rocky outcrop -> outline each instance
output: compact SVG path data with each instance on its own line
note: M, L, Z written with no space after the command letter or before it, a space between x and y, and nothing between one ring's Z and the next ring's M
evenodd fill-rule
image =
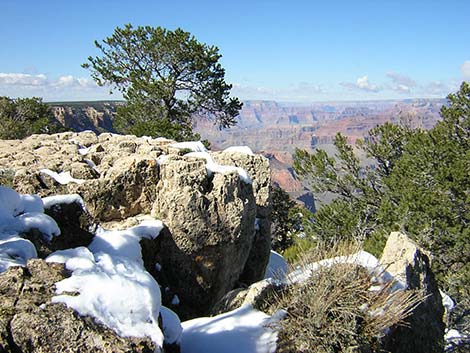
M270 192L271 184L269 162L267 159L259 155L249 155L239 152L223 152L214 154L214 160L221 164L233 165L245 169L253 180L252 187L255 198L256 208L255 236L254 236L250 252L243 272L239 278L240 282L250 284L263 278L266 267L268 263L271 248L270 219L271 206L270 201Z
M120 136L107 133L98 135L92 132L76 133L69 132L55 135L33 135L24 140L0 141L0 168L7 170L12 177L10 182L14 189L21 193L38 194L42 196L77 193L82 196L91 215L100 221L120 220L141 213L150 213L152 201L155 197L155 187L158 181L158 170L155 159L167 150L171 140L153 140L138 138L134 136ZM45 168L60 175L55 179L45 172ZM67 183L67 173L70 173L71 181Z
M160 234L158 241L163 254L160 258L162 273L168 280L169 287L177 290L177 294L181 301L179 313L184 318L208 311L214 302L234 287L243 271L252 247L255 230L256 205L251 185L242 182L237 174L215 174L210 178L207 173L204 159L169 158L160 165L161 180L157 188L157 196L152 212L156 218L164 220L169 232ZM165 281L159 280L165 286Z
M27 267L12 267L0 276L0 348L1 352L95 352L144 352L148 353L161 351L149 338L126 338L120 337L113 331L95 322L92 318L80 316L75 312L62 304L51 304L50 300L54 293L54 284L68 276L62 264L51 264L39 259L28 261Z
M380 263L384 265L387 271L408 290L422 290L424 297L423 301L406 320L408 325L396 328L385 339L385 347L389 352L406 353L431 353L444 352L444 332L445 326L443 322L444 309L442 304L442 300L437 283L431 270L429 256L405 235L397 232L390 234L381 258Z
M236 152L211 153L216 164L241 167L246 170L252 182L241 177L235 168L212 172L208 170L205 158L183 155L188 151L172 146L172 140L141 138L104 133L99 136L92 132L74 133L68 132L54 135L33 135L21 141L0 141L0 167L9 184L18 192L46 196L60 194L78 194L83 198L86 208L86 215L77 215L81 220L75 222L61 221L65 216L56 210L57 220L64 236L76 239L76 246L86 246L87 237L94 232L89 228L97 222L106 226L112 223L118 228L132 218L147 213L163 221L166 227L156 240L142 240L144 260L147 269L163 287L163 304L170 307L184 318L207 314L215 302L240 283L248 285L262 278L269 258L270 242L270 202L269 198L270 178L268 161L264 157ZM40 255L45 256L52 250L42 245ZM74 206L63 206L71 212Z

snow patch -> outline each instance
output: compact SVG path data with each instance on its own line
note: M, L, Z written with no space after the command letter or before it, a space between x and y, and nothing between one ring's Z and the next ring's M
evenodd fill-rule
M212 317L198 318L191 320L182 323L183 331L181 346L181 353L238 353L242 352L249 353L274 353L276 349L277 333L271 326L283 315L276 314L271 317L264 313L253 309L249 304L235 310Z
M232 146L227 148L222 152L236 153L240 153L248 155L254 155L254 154L250 147L246 146Z
M37 252L35 246L28 240L18 237L12 237L5 240L0 240L0 273L6 271L9 267L14 266L25 266L27 261L32 258L37 258Z
M180 304L180 300L178 296L175 294L172 299L171 304L175 306L179 305Z
M439 290L442 300L443 307L446 309L447 313L449 313L454 309L455 305L455 304L451 297L445 293L441 290Z
M255 231L259 231L260 229L260 219L257 217L256 216L254 225Z
M31 212L44 213L44 205L42 200L38 195L34 195L24 194L25 195L20 195L20 197L23 208L22 212L24 213Z
M82 247L54 252L45 260L49 262L58 262L65 263L65 267L72 272L72 276L56 283L56 295L52 299L52 303L62 303L75 310L82 315L89 315L93 317L99 322L114 330L118 335L126 337L150 337L160 348L163 343L163 334L157 324L161 306L161 292L158 284L152 276L144 270L140 244L142 238L156 238L163 227L162 222L157 220L147 220L136 226L125 230L115 231L110 231L100 228L88 248ZM167 328L173 333L175 328ZM71 296L67 293L79 293Z
M161 306L160 311L162 318L163 331L164 337L164 341L169 344L177 343L179 344L181 342L182 332L183 331L180 320L176 313L164 306Z
M241 180L247 184L251 184L252 182L251 178L245 170L239 167L222 165L217 164L213 159L208 152L191 152L184 155L190 157L200 158L206 160L206 169L208 174L211 175L215 173L225 174L234 172L238 173Z
M271 250L269 261L266 269L264 278L266 279L271 278L282 281L285 280L286 276L288 272L288 264L284 257L275 251Z
M90 150L90 147L86 148L87 147L79 147L78 149L78 153L83 156L88 154Z
M81 315L89 315L93 317L99 322L112 329L121 336L143 337L148 335L160 348L163 343L163 336L158 325L158 317L160 312L161 296L158 284L149 273L143 270L141 266L131 259L123 257L114 257L109 254L101 252L95 255L95 260L91 263L88 257L80 258L75 257L66 261L66 267L73 270L72 276L56 283L56 295L51 299L51 303L62 303L75 310ZM78 293L78 295L68 295L65 293Z
M23 212L23 207L21 198L19 194L11 188L0 185L0 208L4 210L11 216L16 216L22 212Z
M37 212L30 212L19 215L16 219L17 223L16 230L20 233L28 232L33 229L38 229L42 234L46 241L49 241L53 238L51 237L60 235L60 230L57 224L54 219L47 215L43 213Z
M35 246L28 240L21 238L20 234L35 229L39 230L46 241L50 241L52 237L60 234L60 230L55 221L50 217L43 213L44 209L43 203L40 197L36 195L20 194L8 187L0 186L0 273L12 266L25 266L29 259L37 257L37 252Z
M136 262L143 268L143 262L141 252L140 240L143 238L153 239L157 237L160 232L163 228L162 222L158 220L147 220L138 225L125 230L115 231L108 231L101 228L96 232L96 235L88 248L95 254L102 252L106 253L114 257L124 257Z
M182 142L170 144L169 146L174 148L181 149L188 149L192 151L193 152L207 152L207 150L203 144L199 141L191 141L189 142Z
M49 209L56 205L77 203L81 205L83 210L85 210L85 205L83 200L80 195L76 194L67 194L63 195L60 195L50 196L42 198L42 200L45 209Z
M95 163L93 161L89 159L83 159L86 164L98 174L100 175L101 174Z
M63 172L57 173L52 171L48 169L41 169L40 172L44 174L48 175L54 179L57 182L62 185L67 185L65 184L72 183L82 184L86 181L81 179L76 179L71 176L70 172Z
M69 260L75 258L87 259L94 262L94 255L90 252L88 248L82 246L80 247L62 250L58 250L49 255L46 259L46 262L66 263Z
M405 284L394 279L394 277L384 270L376 257L369 253L364 251L360 251L352 255L342 256L322 260L314 263L308 264L288 274L286 281L289 283L301 283L306 281L316 272L322 268L329 268L338 264L355 264L364 267L371 274L375 276L375 280L379 283L384 283L393 281L394 285L392 287L393 290L405 289Z
M156 160L156 161L159 166L163 163L169 159L169 156L164 154L162 155L160 155Z

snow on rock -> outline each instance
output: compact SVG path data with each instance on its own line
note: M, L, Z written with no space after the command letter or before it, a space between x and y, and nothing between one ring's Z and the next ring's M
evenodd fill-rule
M198 318L191 320L182 323L183 331L181 346L181 353L274 353L276 349L277 333L271 326L280 318L276 316L271 317L264 313L254 309L249 305L245 305L235 310L212 317Z
M70 172L63 172L57 173L48 169L41 169L40 172L50 176L51 177L57 182L62 185L67 185L65 184L72 183L82 184L86 181L81 179L76 179L71 176Z
M46 258L46 262L66 263L70 260L75 258L87 260L94 261L94 256L87 247L83 247L71 248L73 249L58 250L51 254Z
M90 147L86 148L87 147L79 147L78 149L78 153L83 156L87 155L89 153L90 149Z
M188 142L182 142L170 144L169 146L174 148L181 149L188 149L192 151L193 152L207 152L207 150L203 144L199 141L190 141Z
M180 304L180 300L178 296L175 294L172 299L171 302L171 304L176 306Z
M283 281L288 273L288 264L284 257L275 251L271 250L269 261L266 270L265 275L265 279L271 278Z
M32 258L37 258L37 252L35 246L28 240L18 237L12 237L5 240L0 240L0 273L6 271L9 267L14 266L25 266L27 261Z
M144 269L139 241L143 238L156 238L163 227L162 221L153 220L143 222L137 226L125 230L115 231L99 230L88 249L83 247L53 252L45 261L65 263L66 268L72 271L72 276L56 283L56 295L52 299L52 303L62 303L72 308L82 315L89 315L93 317L99 322L112 329L121 336L138 337L149 336L160 348L163 343L163 334L157 324L161 306L161 295L159 286L155 279ZM70 295L66 293L80 293L77 295Z
M445 334L444 337L446 344L446 351L451 349L452 347L457 346L462 342L462 340L466 338L466 337L461 334L458 330L454 329L448 329Z
M8 187L2 186L0 184L0 208L12 216L16 216L23 211L21 196L17 192L12 189Z
M232 152L245 154L250 155L254 155L254 154L250 147L246 146L232 146L227 148L222 152Z
M81 258L74 257L67 260L65 264L68 269L73 270L72 276L56 283L56 295L51 299L51 303L62 303L75 310L81 315L89 315L93 317L99 322L112 329L121 336L143 337L148 335L160 348L163 343L163 335L158 325L158 319L161 303L161 296L158 284L149 273L133 260L123 257L112 256L102 252L94 256L95 260L91 264L88 256ZM78 295L69 295L65 293L78 293Z
M92 169L98 174L101 174L95 163L90 159L83 159L84 162Z
M153 239L157 237L160 232L163 228L162 222L158 220L146 220L138 225L125 230L115 231L109 231L99 228L92 242L89 246L89 249L95 254L102 252L107 253L114 257L124 257L136 262L143 267L143 263L141 251L140 240L143 238Z
M28 231L34 229L38 229L42 234L45 240L49 241L53 238L51 237L60 235L60 230L57 224L54 219L43 213L37 212L30 212L19 215L16 219L18 222L16 230L20 233Z
M449 313L454 309L455 305L455 304L452 298L441 290L439 290L440 294L441 294L443 307L444 307L447 313Z
M20 195L21 201L23 208L22 212L24 213L29 212L33 212L44 213L44 205L42 200L40 196L36 195L35 195L23 194L25 195Z
M385 283L390 281L394 281L394 285L392 288L396 290L405 288L403 283L398 282L386 271L385 271L379 263L378 259L371 254L365 251L360 251L352 255L333 257L335 258L326 259L313 263L308 264L288 274L286 281L289 283L301 283L306 281L317 271L324 267L328 268L338 264L355 264L363 267L376 277L375 279L380 283Z
M81 205L83 209L85 209L85 205L83 200L80 195L76 194L68 194L64 195L58 195L50 196L42 198L42 201L45 209L49 209L55 205L60 204L68 204L77 203Z
M9 266L24 266L28 259L37 257L37 253L33 244L28 240L20 238L20 234L35 229L40 231L45 240L50 241L52 237L60 234L60 230L55 221L50 217L43 213L44 209L42 201L40 197L35 195L21 195L12 189L4 186L0 186L0 273L5 271Z
M192 152L185 154L185 156L199 158L206 160L206 169L208 174L211 175L214 173L219 173L224 174L234 172L238 173L239 177L243 181L247 184L251 184L252 180L248 174L243 168L232 166L220 165L215 162L208 152Z
M158 157L156 161L158 165L160 165L169 159L169 156L165 154L163 154Z
M160 311L162 318L162 322L164 338L165 343L172 344L176 343L180 345L183 330L181 324L180 320L176 313L164 306L161 306Z

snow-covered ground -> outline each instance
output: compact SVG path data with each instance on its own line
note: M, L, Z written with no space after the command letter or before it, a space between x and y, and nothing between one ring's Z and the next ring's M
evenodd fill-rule
M199 318L187 321L182 323L183 328L183 332L181 348L183 353L275 353L276 347L277 333L272 327L282 315L275 315L271 317L257 310L253 309L249 304L235 310L212 317Z

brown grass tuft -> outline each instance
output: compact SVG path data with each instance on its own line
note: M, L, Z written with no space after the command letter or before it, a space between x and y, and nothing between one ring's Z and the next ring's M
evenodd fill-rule
M392 283L386 284L375 290L370 290L374 283L374 276L361 266L353 264L338 264L328 267L322 267L305 282L289 286L283 293L277 296L275 304L270 306L270 310L286 309L288 316L281 322L277 353L298 353L380 352L380 340L388 328L401 323L422 300L422 296L419 292L405 291L392 291ZM298 267L327 258L351 254L359 250L358 245L353 243L336 244L334 249L324 250L319 247L316 251L303 258Z

